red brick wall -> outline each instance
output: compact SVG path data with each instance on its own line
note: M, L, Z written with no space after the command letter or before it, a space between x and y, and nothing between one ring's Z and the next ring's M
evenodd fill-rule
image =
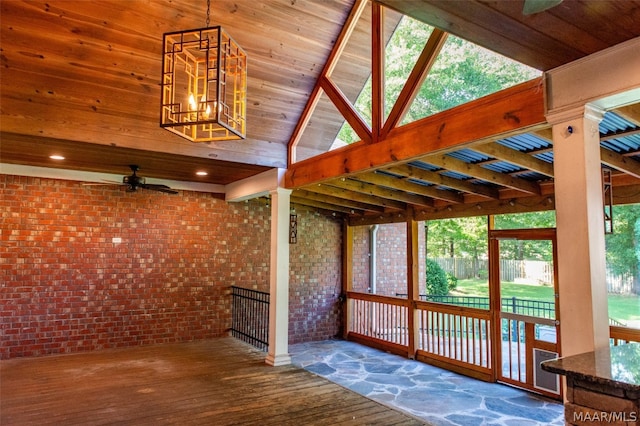
M379 224L376 238L377 246L376 272L377 276L376 285L376 294L395 297L397 293L407 294L407 270L406 223ZM365 226L354 227L353 268L353 291L369 292L370 266L369 260L370 252L370 226ZM420 294L425 292L425 235L422 221L418 226L419 261L419 284Z
M295 205L298 218L298 243L290 245L290 307L289 340L290 344L313 340L326 340L340 333L342 305L337 301L341 293L342 231L341 222L320 215L312 211L302 209Z
M353 279L353 291L368 293L370 285L370 228L369 226L358 226L353 228L353 269L352 273Z
M407 272L407 256L406 223L395 223L389 224L379 225L377 233L377 274L378 276L376 293L381 295L390 296L394 296L398 293L406 294Z
M2 218L0 241L1 358L32 356L208 338L225 334L230 326L230 285L268 290L270 221L269 208L258 202L226 203L208 194L182 191L178 196L142 191L128 193L117 187L103 186L82 187L79 182L0 175L0 214ZM317 290L322 297L332 297L334 282L327 283L332 291L320 291L332 274L325 272L336 268L335 258L324 264L316 256L318 246L336 244L340 237L326 233L336 232L333 222L323 217L312 215L308 220L308 227L324 229L325 234L317 234L318 242L299 246L299 251L314 258L313 269L300 280L300 286ZM322 338L323 333L335 334L323 323L318 330L297 327L291 339L301 341ZM305 309L317 309L306 300L297 303ZM319 313L329 320L334 314ZM291 286L293 292L299 285L295 280ZM121 238L121 243L112 242L114 238ZM292 324L300 320L292 316Z

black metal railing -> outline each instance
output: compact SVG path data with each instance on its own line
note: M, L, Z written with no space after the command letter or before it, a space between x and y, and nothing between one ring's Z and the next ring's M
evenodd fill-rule
M555 303L553 302L526 299L522 299L514 297L506 297L501 300L502 312L509 312L517 314L545 318L555 318ZM421 294L420 300L454 305L489 310L489 297L471 296L426 295ZM397 293L396 296L401 297L407 297L406 294Z
M268 350L269 310L270 297L269 293L233 286L232 287L232 320L231 335L264 351Z

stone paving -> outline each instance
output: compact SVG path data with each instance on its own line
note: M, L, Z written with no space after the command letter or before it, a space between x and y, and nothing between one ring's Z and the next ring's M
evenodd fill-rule
M537 425L564 425L564 412L562 404L556 401L504 385L484 382L432 366L351 342L338 340L325 341L291 345L289 349L294 364L381 403L408 413L430 424L440 426L462 425L466 426L477 425L530 426Z

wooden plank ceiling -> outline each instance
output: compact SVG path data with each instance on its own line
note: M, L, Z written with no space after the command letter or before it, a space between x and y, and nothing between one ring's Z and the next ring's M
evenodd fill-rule
M222 25L249 54L247 140L195 145L158 127L162 33L205 26L206 3L183 0L124 1L6 1L0 2L2 51L0 162L128 175L128 164L139 164L146 177L225 184L277 167L287 167L287 148L353 6L355 1L223 0L211 1L211 23ZM553 207L553 155L542 102L527 86L502 95L451 110L401 129L387 129L385 137L394 139L394 152L376 153L373 143L371 158L361 158L362 164L340 164L341 152L330 152L309 165L293 165L289 181L295 203L350 215L354 222L399 220L411 210L425 217L465 215ZM379 0L381 4L544 71L640 36L640 2L563 1L559 6L536 15L522 16L522 1L467 1ZM616 170L615 184L629 189L639 176L637 131L640 124L640 107L633 105L611 113L602 129L603 164ZM364 13L342 54L342 68L353 71L338 84L346 100L353 101L371 73L371 14ZM344 119L337 109L313 118L318 137L297 149L325 150ZM518 112L518 120L486 120L518 96L535 103L533 108ZM476 132L468 123L465 131L437 133L444 122L461 124L463 119L474 120L483 131ZM47 156L58 152L68 157L64 163L53 163ZM410 154L411 161L394 161L396 153ZM202 168L210 172L205 179L194 175ZM482 134L501 134L500 138L477 138ZM400 14L386 23L393 26ZM496 126L493 133L485 127Z
M1 162L127 174L130 163L139 164L147 177L158 177L171 171L147 161L144 152L154 152L153 157L169 162L178 156L174 169L178 174L174 179L195 179L194 170L210 159L210 168L226 167L222 182L211 172L206 181L219 184L274 167L287 167L287 143L318 75L352 6L353 0L311 1L270 0L262 1L215 0L211 2L211 25L221 25L246 50L249 59L248 66L247 140L194 144L159 127L162 37L165 32L205 27L207 1L180 0L28 1L9 0L0 2L2 51L1 121ZM48 161L50 153L63 149L68 160L63 164ZM355 80L346 90L357 93L368 75L361 75L362 82ZM75 159L69 150L77 148L83 157ZM192 168L184 158L191 158L194 163ZM220 161L233 162L224 167Z

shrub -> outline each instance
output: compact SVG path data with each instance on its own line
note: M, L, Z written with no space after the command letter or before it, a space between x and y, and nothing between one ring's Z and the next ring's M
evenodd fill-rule
M449 289L447 275L445 271L434 261L430 259L427 259L426 264L426 291L428 295L434 295L443 296L448 294Z
M453 274L446 272L447 277L448 289L449 291L454 290L457 288L458 280Z

